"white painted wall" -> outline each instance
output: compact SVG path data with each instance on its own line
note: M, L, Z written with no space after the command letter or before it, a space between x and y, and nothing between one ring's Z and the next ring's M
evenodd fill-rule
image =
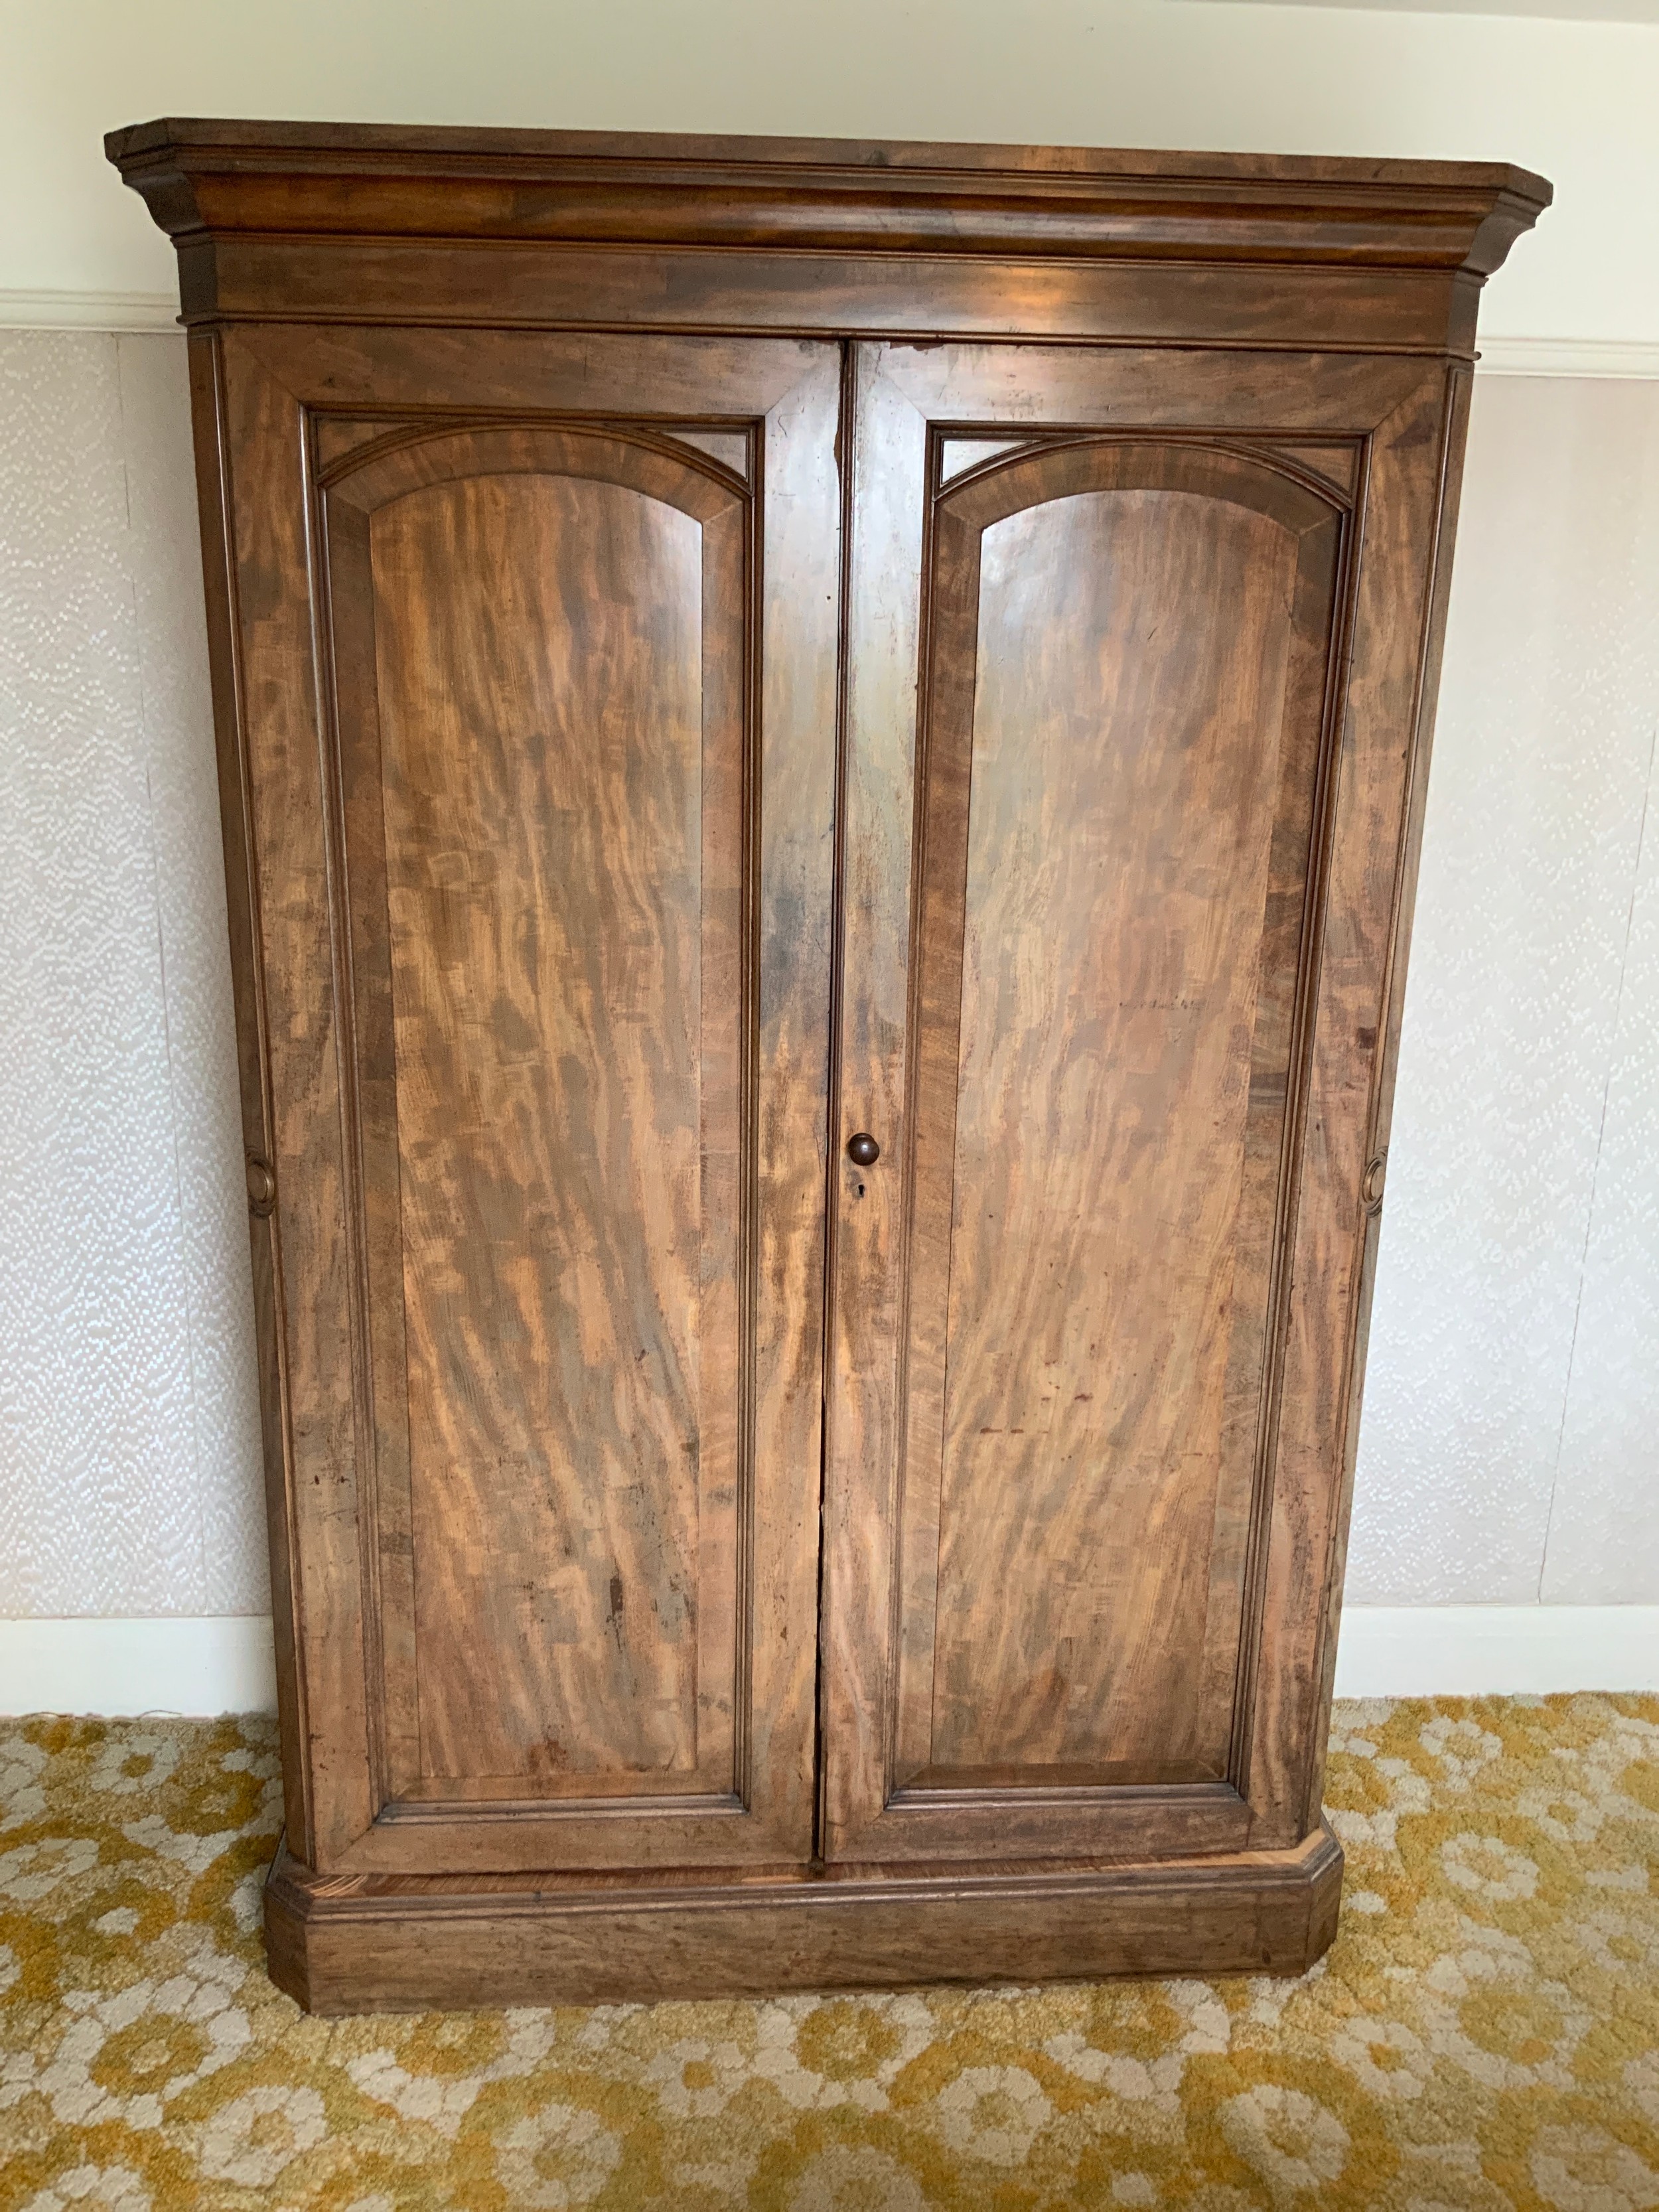
M1659 811L1650 805L1659 710L1659 380L1478 379L1383 1233L1340 1686L1354 1691L1659 1683ZM0 1705L217 1705L264 1693L269 1669L245 1224L180 341L0 330ZM141 321L172 285L170 251L100 158L103 129L156 112L198 112L999 137L1515 158L1555 178L1559 204L1491 288L1484 324L1590 365L1659 366L1659 31L1651 27L1258 7L1231 0L825 7L618 0L604 10L514 0L425 6L283 0L255 11L185 0L50 10L0 0L0 320L72 323L135 294Z

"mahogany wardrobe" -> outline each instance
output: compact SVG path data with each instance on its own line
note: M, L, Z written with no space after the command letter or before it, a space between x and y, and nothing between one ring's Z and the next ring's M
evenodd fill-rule
M1551 195L1513 167L1006 148L163 120L114 133L108 153L177 245L191 364L260 1359L288 1830L265 1895L271 1973L316 2011L1141 1972L1299 1972L1332 1940L1342 1863L1320 1801L1349 1492L1419 835L1480 286Z

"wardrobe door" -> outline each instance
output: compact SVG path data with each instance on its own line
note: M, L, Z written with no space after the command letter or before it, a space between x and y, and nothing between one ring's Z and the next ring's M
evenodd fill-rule
M811 1853L828 979L837 617L836 349L793 344L267 330L201 346L202 420L228 471L222 617L234 640L257 988L244 994L245 1066L280 1462L272 1468L290 1741L312 1747L290 1780L290 1847L319 1869L362 1872L800 1863Z
M842 969L826 1535L826 1854L845 1859L1186 1855L1295 1844L1316 1825L1329 1640L1386 1100L1390 946L1408 858L1407 793L1444 474L1462 428L1449 373L1421 364L1078 349L864 347L858 359Z

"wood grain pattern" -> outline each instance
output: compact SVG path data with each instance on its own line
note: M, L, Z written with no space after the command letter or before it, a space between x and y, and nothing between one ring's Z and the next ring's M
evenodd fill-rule
M105 150L178 243L185 319L574 326L1058 337L1315 346L1340 351L1473 349L1477 289L1551 198L1544 180L1509 165L1355 161L1104 149L173 120L110 133Z
M723 1711L730 1787L736 1433L737 1057L742 715L709 716L726 810L702 808L702 535L693 517L625 485L532 474L476 476L406 495L376 514L372 544L398 1093L422 1776L582 1790L594 1776L697 1773L700 1620L718 1650L708 1719ZM698 1492L725 1499L714 1587L697 1570ZM727 989L702 991L704 931ZM705 1275L725 1327L703 1327ZM726 619L741 625L741 560ZM700 847L706 830L719 873L709 882ZM714 1192L702 1188L704 1117Z
M1228 1775L1248 1529L1257 1460L1297 966L1331 627L1336 511L1279 472L1213 450L1117 441L1059 445L971 478L943 501L936 520L926 766L917 801L921 860L896 1729L892 1779L909 1850L951 1820L963 1845L1000 1811L977 1771L1003 1766L1010 1790L1137 1776L1146 1786ZM1109 1808L1061 1804L1048 1802L1055 1835ZM949 1797L953 1769L975 1796Z
M172 119L112 131L105 148L167 228L216 228L358 235L526 238L752 246L781 236L811 244L848 241L913 251L935 241L961 253L1038 239L1053 252L1115 248L1158 255L1204 234L1212 252L1381 265L1468 265L1487 274L1550 196L1546 180L1512 165L920 142Z
M803 1879L626 1890L592 1882L579 1893L404 1884L367 1896L319 1890L285 1854L278 1854L264 1896L272 1978L310 2010L325 2014L519 2003L586 2003L705 1997L711 1989L757 1996L781 1991L1072 1979L1115 1974L1299 1974L1328 1947L1334 1932L1343 1855L1327 1829L1291 1853L1121 1868L926 1869L912 1879Z
M1329 1709L1335 1577L1346 1540L1363 1363L1362 1327L1376 1217L1365 1203L1365 1170L1386 1132L1399 1007L1397 944L1411 881L1413 811L1422 805L1419 745L1431 719L1427 696L1444 623L1445 553L1462 457L1466 393L1455 371L1425 368L1413 389L1375 427L1367 453L1364 557L1356 580L1352 650L1330 849L1317 999L1314 1006L1301 1165L1304 1189L1293 1245L1273 1486L1263 1521L1259 1645L1235 1764L1256 1812L1251 1835L1269 1849L1315 1818L1323 1758L1317 1717Z
M227 612L236 626L221 649L241 671L236 741L254 866L252 930L258 949L257 1059L244 1058L244 1140L272 1164L276 1202L264 1227L270 1272L270 1364L279 1379L281 1425L266 1430L268 1455L282 1455L285 1547L297 1638L292 1704L308 1729L294 1755L305 1763L303 1840L313 1863L328 1863L371 1823L376 1805L369 1756L373 1697L358 1521L362 1397L349 1288L355 1258L346 1198L351 1174L334 1018L338 978L331 920L338 857L324 800L321 723L308 583L313 550L296 459L304 453L304 410L291 391L263 374L233 339L218 349L225 496L236 591ZM260 1120L249 1109L264 1095Z
M310 1705L316 1863L410 1867L786 1862L811 1849L814 1650L794 1630L814 1593L836 540L833 349L591 343L501 364L486 343L423 365L414 407L398 398L406 342L356 340L370 404L314 490L291 471L309 419L345 424L351 403L331 374L228 349L241 483L258 486L240 551L243 653L272 678L245 706L266 884L308 939L289 963L266 928L276 1095L295 1117L275 1158L284 1267L343 1397L331 1492L318 1485L316 1401L298 1401L287 1547L306 1598L295 1674ZM593 1351L602 1317L580 1269L649 1326L647 1363L680 1363L682 1401ZM765 449L761 508L778 579L762 572L750 498L727 464ZM597 374L640 425L599 431L579 418ZM558 1328L595 1360L586 1400L552 1371ZM495 1302L533 1277L547 1295L515 1342ZM307 690L313 611L325 646L326 716ZM726 441L718 455L673 438L679 420ZM592 1066L585 1138L572 1091L585 1048ZM680 863L663 843L657 797L675 810ZM313 1063L344 1095L319 1119ZM552 812L580 866L553 866ZM641 1085L678 1120L647 1130ZM592 1479L605 1437L632 1462ZM587 1028L562 1031L574 976ZM486 1462L519 1448L513 1480L495 1481ZM464 422L493 380L493 417ZM524 427L500 420L516 392Z
M1550 191L1504 166L254 124L156 124L112 135L108 152L176 240L192 359L258 1316L289 1840L267 1899L272 1972L313 2008L576 2000L1085 1972L1299 1971L1331 1940L1341 1870L1318 1797L1401 987L1479 289Z
M1473 292L1549 200L1547 184L1509 165L1342 161L1096 149L531 131L413 131L393 127L161 121L110 134L106 152L178 241L185 315L374 319L811 328L1233 338L1346 346L1473 344Z
M374 1396L373 1577L384 1666L380 1749L393 1802L616 1793L633 1763L737 1808L738 1522L749 1506L736 1462L742 1136L738 1125L745 967L741 948L744 519L730 489L650 442L507 430L410 433L373 436L328 491L331 626L354 919L354 1034ZM617 1392L618 1376L641 1392L643 1344L592 1373L582 1366L607 1295L640 1336L676 1317L659 1359L687 1389L648 1396L652 1423ZM660 1728L672 1695L682 1733L673 1751L606 1744L617 1711ZM679 811L678 851L649 842L659 786ZM681 1055L629 1057L625 1042L678 1024ZM665 1252L647 1229L667 1182L678 1204ZM700 1401L695 1377L703 1336L726 1389ZM618 1584L636 1570L635 1624L622 1634ZM484 1680L475 1652L498 1641L505 1656ZM671 747L656 775L638 756L655 738ZM595 1114L611 1129L611 1157L595 1152ZM652 533L678 530L653 568Z
M1229 1358L1237 1326L1259 1335L1271 1214L1243 1209L1251 1091L1278 1120L1286 1067L1252 1064L1274 824L1283 811L1307 842L1314 745L1292 747L1297 787L1280 798L1297 542L1274 514L1228 500L1224 472L1193 469L1188 489L1084 489L1070 455L1002 474L1000 501L1028 501L961 549L977 570L976 626L936 613L935 670L953 653L975 663L968 727L947 732L946 678L936 672L930 757L915 1236L946 1258L944 1284L913 1271L912 1314L944 1294L942 1446L937 1531L906 1525L938 1560L926 1765L1134 1765L1224 1775L1231 1699L1206 1705L1212 1535L1223 1478L1249 1492L1255 1439L1247 1428L1224 1470L1229 1378L1249 1409L1261 1377ZM967 835L946 814L946 756L966 738ZM915 1430L906 1501L932 1484ZM937 1024L946 1063L936 1085L927 1059Z
M1369 1158L1362 1180L1360 1198L1366 1210L1345 1415L1343 1465L1331 1512L1332 1526L1312 1703L1316 1713L1328 1713L1333 1692L1352 1498L1409 950L1425 820L1431 747L1452 574L1452 559L1473 385L1468 371L1449 372L1439 456L1438 508L1424 608L1425 622L1418 668L1402 812L1395 829L1398 840L1384 995L1385 1018L1374 1066ZM1326 1745L1317 1743L1307 1780L1306 1805L1322 1805Z
M843 1127L871 1126L899 1160L915 1145L915 1193L894 1168L843 1190L826 1571L830 1847L897 1860L984 1850L1004 1817L1037 1850L1108 1849L1119 1833L1155 1850L1160 1790L1209 1772L1236 1784L1234 1848L1261 1820L1239 1735L1257 1657L1265 1495L1272 1492L1283 1235L1296 1206L1295 1105L1310 1023L1300 981L1316 972L1323 830L1344 513L1368 423L1422 378L1333 363L1297 386L1283 430L1264 409L1286 406L1268 363L1246 388L1237 363L1197 354L1154 374L1147 356L871 349L860 365L866 460L854 551L851 791L865 756L890 763L881 816L848 811L849 881L902 900L913 861L897 828L915 788L921 890L913 927L888 928L849 969L843 1038L870 1037L869 1059L843 1054ZM915 784L902 651L885 613L902 562L928 627L927 714ZM1021 422L1026 444L952 477L927 531L925 423L944 450ZM1133 808L1110 804L1113 727L1143 768ZM1140 501L1146 565L1107 526L1125 501ZM1035 517L987 599L994 532ZM1136 747L1162 728L1168 801ZM865 532L874 548L868 628L860 601ZM1182 615L1162 625L1145 589L1158 582ZM1131 433L1134 406L1169 428ZM1207 524L1182 542L1182 513Z
M1393 354L1474 356L1480 279L1466 272L1411 268L1382 273L1325 267L1316 286L1273 264L941 257L912 262L897 254L785 253L750 247L738 254L514 244L435 246L416 240L315 242L237 236L179 244L180 293L185 324L349 328L378 324L404 329L647 330L678 333L808 333L833 338L851 329L927 344L940 336L1122 343L1128 347L1192 343L1368 358Z
M314 1850L307 1700L298 1580L297 1500L294 1491L291 1415L276 1212L274 1107L270 1089L270 1033L252 788L246 749L248 732L233 499L231 440L221 342L205 332L188 340L191 404L238 1059L239 1085L245 1148L264 1163L270 1177L270 1204L250 1210L250 1247L283 1794L289 1831L303 1858Z

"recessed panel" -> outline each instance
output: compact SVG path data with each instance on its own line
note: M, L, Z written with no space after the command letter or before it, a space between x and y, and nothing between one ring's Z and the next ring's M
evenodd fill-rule
M1221 1781L1228 1773L1252 1489L1267 1371L1267 1310L1321 717L1331 562L1307 575L1304 537L1316 502L1243 461L1186 453L1152 459L1039 456L965 493L979 512L941 513L927 822L911 1365L897 1778L927 1790Z
M708 1069L702 1018L706 926L722 927L721 887L705 884L705 805L731 794L704 790L703 526L692 515L628 483L521 472L438 482L380 508L370 529L393 1039L419 1776L436 1787L483 1780L562 1795L694 1782L699 1765L699 1607L712 1598L724 1617L702 1626L732 1650L732 1594L700 1589L699 1475L706 1433L704 1278L729 1278L736 1222L705 1218L702 1133L733 1150L738 1103L724 1065ZM727 1313L706 1390L729 1401L738 1382Z
M1154 1757L1224 1760L1225 1722L1194 1712L1222 1426L1257 968L1277 784L1294 543L1270 519L1178 494L1141 491L1072 497L1007 517L983 537L959 1042L933 1749L939 1765L1060 1764ZM1233 618L1194 635L1184 617L1193 602L1228 604Z

